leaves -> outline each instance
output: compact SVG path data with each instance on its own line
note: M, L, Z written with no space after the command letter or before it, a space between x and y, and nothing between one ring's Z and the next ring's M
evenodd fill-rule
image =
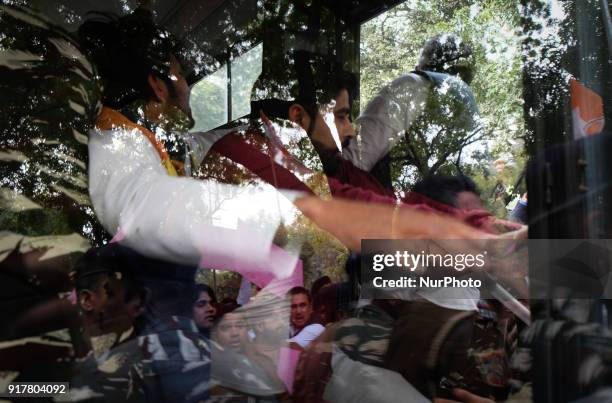
M526 136L523 116L522 63L522 38L518 29L521 22L518 7L512 2L497 0L433 0L408 0L361 26L361 109L384 86L400 75L414 70L422 46L426 40L439 33L456 33L470 44L474 52L476 69L471 85L480 113L481 131L475 135L462 131L461 125L449 134L457 115L452 113L437 117L435 124L445 128L438 136L429 127L429 136L422 131L427 129L423 120L414 125L393 153L392 177L395 187L400 193L409 190L412 184L427 174L439 173L454 174L462 172L472 175L483 188L483 194L489 194L495 184L487 178L493 175L493 161L501 157L514 167L506 185L513 185L525 160L521 140ZM429 110L443 110L442 105L428 105ZM491 205L493 200L484 200Z

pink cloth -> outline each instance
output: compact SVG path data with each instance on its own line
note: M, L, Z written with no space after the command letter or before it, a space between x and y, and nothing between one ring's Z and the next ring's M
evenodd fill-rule
M303 263L299 258L295 264L294 269L290 275L286 277L277 277L273 272L249 271L247 268L239 273L249 281L266 291L274 294L282 298L284 298L287 292L292 288L298 286L303 286ZM283 252L280 248L273 246Z
M283 382L287 388L289 394L293 394L293 385L295 377L295 373L299 359L301 351L287 347L281 347L279 353L278 357L277 370L277 374Z
M303 286L303 265L302 261L298 259L294 270L290 276L286 278L275 278L264 287L265 290L274 294L282 298L284 298L288 291L292 288L298 286Z
M121 228L119 228L117 232L113 238L111 239L109 243L115 243L120 242L125 238L125 234Z

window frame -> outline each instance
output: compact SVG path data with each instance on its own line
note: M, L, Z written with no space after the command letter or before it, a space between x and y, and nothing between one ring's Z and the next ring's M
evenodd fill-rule
M226 83L225 87L226 95L226 115L225 122L206 131L216 130L221 129L226 127L235 121L247 117L249 114L244 115L232 118L233 105L232 98L232 64L241 57L260 46L262 47L262 55L263 55L263 40L255 43L247 50L234 56L229 48L225 53L225 56L219 60L220 64L219 68L204 76L197 80L189 87L192 91L194 87L203 80L225 68L226 76ZM263 56L262 56L261 68L263 71Z

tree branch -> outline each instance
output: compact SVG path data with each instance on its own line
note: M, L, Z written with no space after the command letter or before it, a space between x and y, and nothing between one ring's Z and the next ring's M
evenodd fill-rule
M429 172L433 174L434 173L445 163L448 158L452 153L447 151L435 162L429 170Z

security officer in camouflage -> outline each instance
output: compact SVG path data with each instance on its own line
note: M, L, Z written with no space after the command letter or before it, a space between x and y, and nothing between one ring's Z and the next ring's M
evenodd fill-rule
M14 381L65 381L73 352L71 336L68 330L69 320L76 312L73 305L59 297L71 289L68 275L77 256L89 248L91 243L101 243L105 238L104 231L97 224L89 201L87 181L87 131L93 124L100 108L102 88L94 66L80 50L78 43L67 32L26 8L2 5L0 9L0 125L0 296L0 313L4 321L0 333L0 371L6 371Z

